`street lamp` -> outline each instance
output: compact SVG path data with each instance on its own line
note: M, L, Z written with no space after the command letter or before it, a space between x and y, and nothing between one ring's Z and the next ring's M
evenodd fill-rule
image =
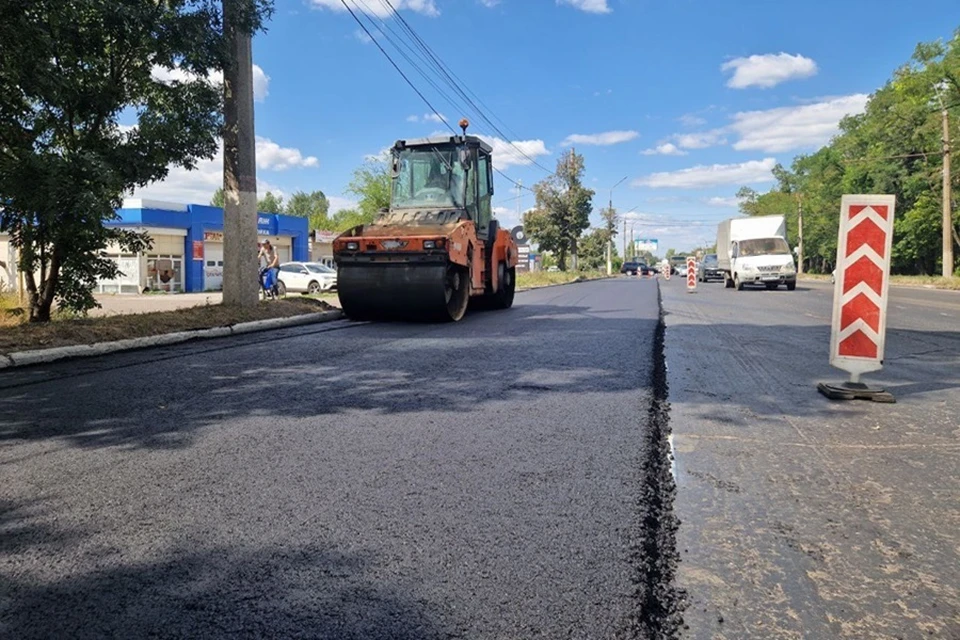
M607 228L609 233L607 246L606 259L607 274L608 276L612 274L612 229ZM628 176L625 176L610 188L608 206L608 211L610 216L613 216L612 194L615 188L625 181Z

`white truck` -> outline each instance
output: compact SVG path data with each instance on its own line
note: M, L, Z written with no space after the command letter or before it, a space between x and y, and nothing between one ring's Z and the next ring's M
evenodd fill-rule
M786 236L785 218L781 215L771 215L728 219L719 224L717 235L717 252L719 267L723 272L726 287L741 290L748 284L764 285L769 290L784 284L790 292L796 288L797 269Z

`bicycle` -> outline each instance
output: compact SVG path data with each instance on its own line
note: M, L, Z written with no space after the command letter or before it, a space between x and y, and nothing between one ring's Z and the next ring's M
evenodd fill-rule
M270 269L266 268L259 269L260 293L263 300L279 300L285 293L285 287L278 277L269 273ZM273 281L268 285L268 278Z

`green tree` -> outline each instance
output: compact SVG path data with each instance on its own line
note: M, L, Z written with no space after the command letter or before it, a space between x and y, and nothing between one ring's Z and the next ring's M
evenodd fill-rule
M258 200L257 206L258 212L272 214L280 214L284 213L284 205L283 198L274 194L270 191L267 191L263 197Z
M578 239L588 227L594 191L584 187L582 182L585 166L583 156L571 151L558 160L556 173L534 186L536 201L535 209L524 215L524 224L529 236L544 249L556 253L559 269L566 270L566 257L572 257L575 269L577 265Z
M225 199L223 187L219 187L215 192L211 199L210 205L215 207L224 208L225 206Z
M579 270L590 271L605 268L606 260L607 234L604 229L596 229L584 235L579 239L578 248L579 252L578 261L578 266Z
M166 176L171 165L193 168L199 159L214 157L222 122L222 90L205 79L209 69L222 69L224 50L218 2L187 0L112 3L99 0L4 0L0 5L0 202L0 231L8 233L19 254L19 270L24 274L31 321L49 321L53 304L81 313L98 305L91 292L98 279L117 277L117 264L102 255L111 243L127 253L141 251L150 241L145 235L113 227L124 194ZM271 8L268 0L256 0L254 13L245 16L244 30L257 31ZM164 82L152 75L152 70L176 68L193 74L201 80ZM136 114L136 127L120 127L119 116L127 113Z
M359 198L358 208L363 218L362 224L372 223L380 211L389 207L391 190L391 179L388 169L389 164L387 158L381 159L370 159L354 171L353 178L345 191Z
M292 195L286 205L286 213L289 215L308 218L310 228L316 229L321 228L324 222L327 218L329 207L329 202L323 191L317 190L309 193L298 191Z
M742 212L751 215L786 214L791 244L796 242L798 204L803 205L804 263L807 270L827 272L835 266L841 195L845 193L891 193L898 197L891 268L895 273L934 273L940 271L942 226L939 213L942 200L941 107L950 109L951 137L960 139L960 29L949 42L919 43L910 61L894 71L890 80L871 95L863 113L842 119L838 136L815 153L797 156L788 170L778 164L773 174L778 183L765 195L746 188L740 191ZM960 247L960 221L953 219L949 232ZM955 191L951 208L956 211L958 195Z

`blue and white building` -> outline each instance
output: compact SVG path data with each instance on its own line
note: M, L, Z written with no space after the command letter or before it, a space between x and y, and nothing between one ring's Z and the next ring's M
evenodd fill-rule
M222 289L223 267L223 209L213 206L193 204L179 204L149 200L133 199L125 201L118 213L121 218L110 225L147 232L153 242L152 249L136 254L123 253L116 247L108 248L107 257L116 260L123 275L114 280L102 280L97 291L105 293L140 293L145 291L198 292ZM258 233L261 240L269 239L278 252L281 262L310 260L308 219L294 216L259 213L258 218ZM250 247L251 255L256 255L258 247Z

